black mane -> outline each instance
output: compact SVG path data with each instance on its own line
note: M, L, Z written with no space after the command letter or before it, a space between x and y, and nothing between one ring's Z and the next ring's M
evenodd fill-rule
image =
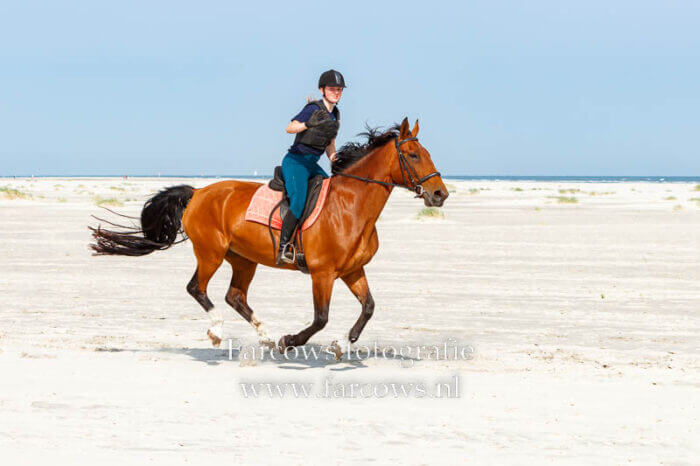
M338 150L336 155L337 159L331 166L331 170L334 175L345 171L356 162L362 159L375 149L385 144L389 141L399 136L399 131L400 125L396 124L383 132L378 128L371 128L365 124L366 131L356 135L366 137L365 143L355 142L349 142L345 144Z

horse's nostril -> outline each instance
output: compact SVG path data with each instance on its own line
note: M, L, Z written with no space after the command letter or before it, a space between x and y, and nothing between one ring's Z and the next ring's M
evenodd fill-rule
M441 199L443 196L443 194L441 190L436 190L433 195L434 195L435 198Z

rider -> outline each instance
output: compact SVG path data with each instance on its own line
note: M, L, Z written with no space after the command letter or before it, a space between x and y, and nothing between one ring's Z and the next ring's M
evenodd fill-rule
M291 238L304 209L306 200L308 179L316 175L328 176L318 164L321 154L326 153L332 163L336 160L335 138L338 131L340 118L337 104L345 87L345 82L341 73L332 69L322 73L317 84L323 98L308 103L292 120L286 128L287 133L296 134L293 144L283 159L281 167L290 206L283 220L280 235L280 244L276 262L278 266L284 262L293 263L293 256L290 245Z

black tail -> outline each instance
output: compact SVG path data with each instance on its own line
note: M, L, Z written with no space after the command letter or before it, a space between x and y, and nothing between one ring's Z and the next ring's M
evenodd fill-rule
M180 185L167 188L156 194L145 203L140 218L141 228L127 228L122 231L114 231L88 227L93 231L94 243L90 244L96 255L118 255L139 256L148 254L156 250L164 250L175 244L178 234L183 234L182 242L187 239L182 231L181 220L184 211L194 193L194 188L187 185Z

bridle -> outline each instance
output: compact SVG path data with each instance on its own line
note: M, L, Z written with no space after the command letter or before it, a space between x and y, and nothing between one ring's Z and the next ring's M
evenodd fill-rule
M394 141L398 156L400 169L403 183L399 184L377 180L367 177L362 177L345 173L337 173L337 175L356 179L370 183L380 184L385 186L400 187L407 189L416 193L416 197L422 196L425 192L422 183L431 178L436 176L440 176L440 173L436 171L420 178L412 165L408 161L406 157L401 150L400 147L403 143L411 141L418 141L418 137L410 137L400 140L395 136Z

